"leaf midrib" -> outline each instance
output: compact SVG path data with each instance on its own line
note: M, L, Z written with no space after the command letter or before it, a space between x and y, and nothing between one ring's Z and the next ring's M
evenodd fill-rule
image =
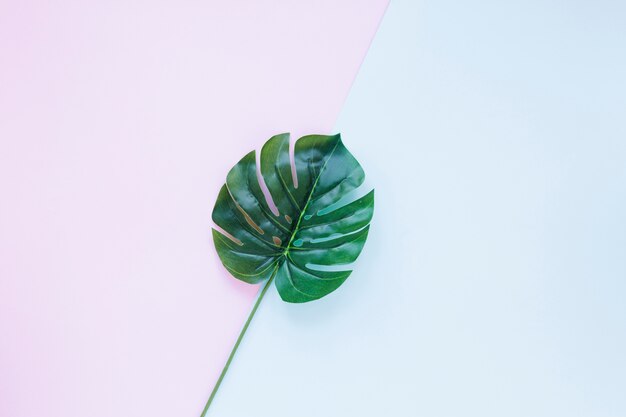
M282 254L287 259L289 252L292 243L299 229L302 220L305 214L314 192L318 184L320 178L325 169L328 162L331 158L335 151L340 141L338 140L331 151L315 179L315 181L313 184L307 197L307 200L303 208L300 213L298 220L291 234L289 241L286 246Z

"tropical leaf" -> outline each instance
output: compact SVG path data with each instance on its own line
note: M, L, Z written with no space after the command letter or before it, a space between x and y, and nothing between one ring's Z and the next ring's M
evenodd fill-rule
M340 136L308 135L296 141L294 153L295 169L293 173L289 152L289 134L280 134L269 139L262 148L260 158L260 172L275 207L266 200L258 177L255 151L248 153L230 171L219 193L212 215L213 220L223 231L213 230L214 243L223 265L236 278L252 284L273 278L281 298L286 302L300 303L318 299L337 289L351 273L349 264L355 261L362 249L367 237L374 207L374 190L353 201L345 201L363 182L365 174L358 162L342 143Z

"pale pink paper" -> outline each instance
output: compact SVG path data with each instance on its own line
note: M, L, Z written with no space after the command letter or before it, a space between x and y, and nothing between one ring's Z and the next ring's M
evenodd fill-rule
M198 416L256 295L257 288L237 282L225 273L214 253L210 232L212 204L229 168L246 152L258 146L271 135L283 131L329 133L384 10L387 0L202 2L200 1L4 1L0 3L0 417L51 417Z

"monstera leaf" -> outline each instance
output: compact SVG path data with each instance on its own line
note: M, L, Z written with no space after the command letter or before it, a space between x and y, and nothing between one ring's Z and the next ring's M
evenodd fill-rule
M351 273L349 266L359 255L367 237L373 212L374 198L373 190L361 198L350 198L363 182L365 174L358 162L343 145L340 136L311 135L300 138L294 146L295 171L292 167L289 151L289 134L282 134L273 137L262 146L259 171L254 150L247 154L231 169L219 193L212 215L213 221L222 231L213 229L214 243L222 263L233 276L248 283L265 282L202 412L201 417L205 417L239 346L270 284L274 281L282 299L287 302L302 303L321 298L338 288ZM258 176L258 170L269 193L269 204Z
M260 172L275 206L268 203L258 179L255 151L248 153L228 173L226 182L219 193L212 215L213 221L226 233L213 229L214 243L222 263L233 276L248 283L256 283L274 279L281 298L286 302L301 303L321 298L338 288L350 274L349 264L355 261L362 249L367 237L374 204L374 190L353 201L346 201L350 193L363 183L364 171L342 142L340 136L311 135L300 138L294 146L295 172L293 172L289 152L289 134L280 134L269 139L262 148L260 158Z

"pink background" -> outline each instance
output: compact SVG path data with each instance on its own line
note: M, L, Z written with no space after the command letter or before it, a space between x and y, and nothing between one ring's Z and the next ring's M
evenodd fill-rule
M330 133L388 0L283 2L257 1L242 2L146 1L79 2L5 1L0 2L0 417L198 416L258 290L229 278L220 265L210 239L210 212L218 189L231 165L274 133L289 131L295 134Z

